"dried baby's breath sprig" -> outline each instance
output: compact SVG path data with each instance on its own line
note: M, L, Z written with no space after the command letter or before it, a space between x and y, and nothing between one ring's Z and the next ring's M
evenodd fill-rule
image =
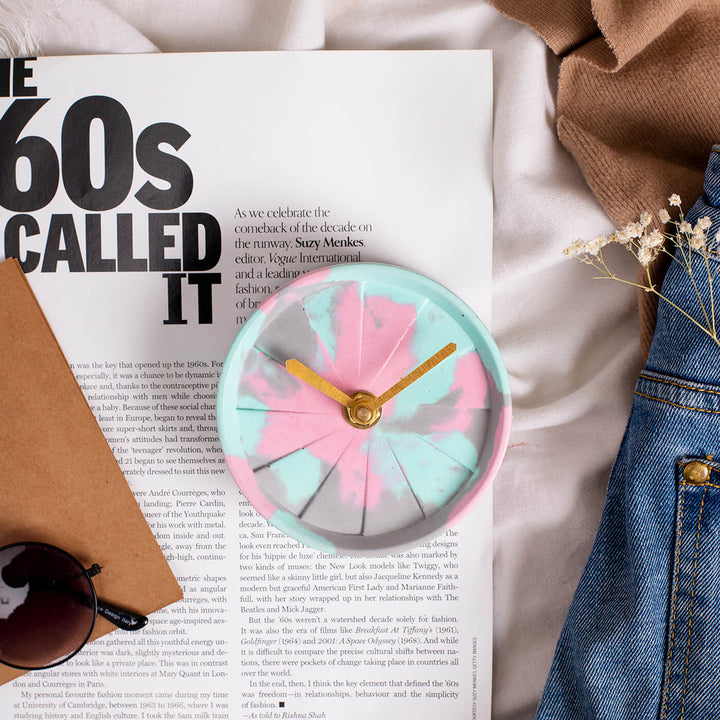
M708 217L699 218L694 226L684 218L680 195L672 194L668 199L669 206L678 208L678 215L674 220L668 208L659 210L657 216L662 226L669 226L669 233L655 228L652 213L643 212L638 221L629 223L607 236L599 235L589 241L577 240L564 250L565 254L574 257L600 271L599 279L613 279L653 294L671 305L711 337L716 344L720 345L716 323L713 284L714 277L710 267L709 256L718 254L717 247L720 240L719 232L711 243L707 235L713 221ZM696 308L681 308L661 293L653 281L650 269L651 265L661 254L667 255L672 261L680 264L690 277L698 304ZM620 244L632 253L643 268L644 282L628 280L617 276L609 267L603 255L603 249L609 244ZM698 271L698 264L706 274L709 287L709 300L703 298L697 286L695 275Z

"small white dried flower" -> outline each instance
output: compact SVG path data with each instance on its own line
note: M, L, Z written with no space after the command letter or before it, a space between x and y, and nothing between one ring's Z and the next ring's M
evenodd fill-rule
M646 211L641 214L640 219L640 224L645 228L650 225L652 221L652 217L650 213Z
M585 244L582 240L578 239L569 246L563 250L564 254L569 256L576 257L580 257L585 254Z
M639 221L634 223L629 223L626 227L627 232L630 238L635 239L639 238L643 235L644 229L643 225Z
M585 244L584 251L585 253L590 255L597 256L600 251L604 246L608 244L608 238L603 235L597 235L593 240L589 241Z
M642 246L638 252L638 260L643 267L647 267L652 261L655 257L656 253L654 249L646 246Z
M682 221L679 225L678 227L679 231L685 234L686 235L690 235L693 231L692 227L689 222L685 221Z
M695 230L697 231L699 229L703 231L708 230L712 225L712 221L709 216L705 216L698 219Z
M627 229L628 228L619 228L613 235L614 240L619 243L623 245L628 245L631 239L631 237Z
M705 250L707 241L704 231L695 232L688 238L688 243L692 249L699 250Z
M644 240L644 246L651 248L658 248L662 245L664 241L664 237L662 233L657 230L653 230Z
M672 194L668 199L669 204L672 206L680 207L681 205L681 199L679 195L677 194Z
M659 217L660 221L664 224L668 223L670 220L670 216L669 212L665 209L661 209L659 212Z

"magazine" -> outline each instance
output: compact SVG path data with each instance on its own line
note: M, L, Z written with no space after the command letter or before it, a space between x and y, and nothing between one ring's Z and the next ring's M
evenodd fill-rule
M272 528L241 495L225 464L214 419L217 384L227 350L255 308L284 283L314 268L342 263L373 261L408 267L450 288L490 326L492 240L491 57L488 51L286 52L24 58L0 62L0 214L4 257L17 257L186 598L152 615L148 626L136 635L117 632L95 641L69 662L51 670L30 673L0 688L0 705L13 720L36 718L339 718L490 718L492 631L492 499L488 491L459 525L425 545L388 557L335 557L303 545Z

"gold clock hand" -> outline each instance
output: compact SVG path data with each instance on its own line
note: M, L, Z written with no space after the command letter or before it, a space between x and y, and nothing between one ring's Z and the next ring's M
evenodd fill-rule
M293 375L326 395L336 401L347 407L353 402L351 398L312 370L296 359L290 359L286 361L286 369Z
M379 408L429 371L456 351L456 343L449 343L423 363L401 379L395 384L378 397L368 402L369 407L374 410Z

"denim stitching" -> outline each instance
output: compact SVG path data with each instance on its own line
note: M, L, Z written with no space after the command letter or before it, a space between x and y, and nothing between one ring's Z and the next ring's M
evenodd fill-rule
M685 497L685 484L683 484L679 523L677 554L675 568L675 584L673 592L672 610L671 631L670 641L666 671L666 683L663 716L663 720L667 717L669 692L670 686L670 675L674 643L677 602L678 589L679 583L679 570L682 540Z
M684 389L716 395L720 395L720 391L716 391L692 385L685 384L672 380L655 376L647 375L642 372L640 376L648 380L666 384Z
M690 600L690 610L688 622L688 638L686 652L683 685L683 695L680 716L680 720L683 720L687 689L687 685L689 666L689 660L692 636L692 623L698 562L700 534L700 529L707 489L708 488L704 488L701 503L698 520L693 573Z
M641 397L652 400L668 404L681 409L712 414L720 414L720 410L711 410L702 408L698 408L679 404L660 398L655 397L635 391L635 394Z
M708 482L701 484L702 487L720 489L720 485L713 484ZM694 486L696 487L699 485L694 485L693 483L689 483L685 481L684 481L680 484L684 487L690 486Z

